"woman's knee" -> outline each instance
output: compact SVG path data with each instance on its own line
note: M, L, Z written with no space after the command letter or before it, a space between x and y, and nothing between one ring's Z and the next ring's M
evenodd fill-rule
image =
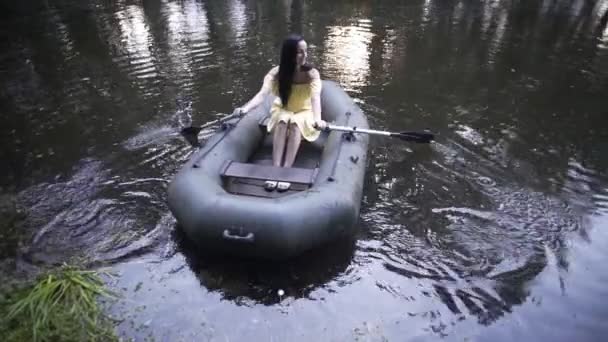
M283 122L284 121L278 121L273 129L275 132L276 133L282 132L286 132L288 127L287 123Z
M290 135L291 133L295 133L299 132L299 128L296 123L290 123L289 126L289 131Z

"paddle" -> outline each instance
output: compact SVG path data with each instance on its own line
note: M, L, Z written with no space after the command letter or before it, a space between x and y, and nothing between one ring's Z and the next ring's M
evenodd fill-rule
M324 130L346 131L344 132L361 133L386 136L398 138L402 140L410 142L423 143L429 143L434 140L434 134L427 132L414 132L410 131L396 132L392 132L375 130L352 127L340 126L328 124Z
M200 145L198 138L200 131L211 126L222 123L231 119L236 118L242 115L242 112L236 111L231 114L227 115L222 118L211 121L201 126L190 126L182 128L181 133L184 137L191 145L195 147L199 147Z

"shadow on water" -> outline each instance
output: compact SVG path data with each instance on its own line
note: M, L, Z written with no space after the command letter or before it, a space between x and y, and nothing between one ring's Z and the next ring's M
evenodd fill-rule
M212 292L216 291L221 293L223 298L245 306L254 303L268 305L276 304L282 300L282 296L294 298L307 298L311 292L323 287L333 280L342 276L348 269L354 255L355 245L355 239L334 242L286 261L269 261L245 259L237 257L206 253L186 237L182 229L177 224L172 235L179 250L185 257L187 265L196 276L202 286ZM282 290L285 295L278 296L278 290Z

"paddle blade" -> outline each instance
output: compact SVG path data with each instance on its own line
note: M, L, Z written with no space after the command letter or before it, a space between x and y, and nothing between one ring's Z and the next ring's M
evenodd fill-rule
M434 134L426 132L401 132L397 133L392 133L391 136L397 137L404 141L420 143L429 143L434 140Z
M200 127L188 126L190 127L186 127L181 130L181 134L186 135L198 135L202 129Z
M199 141L198 140L198 135L201 131L201 127L197 127L189 126L191 127L186 127L181 130L181 135L185 138L188 143L194 147L199 147L200 145Z

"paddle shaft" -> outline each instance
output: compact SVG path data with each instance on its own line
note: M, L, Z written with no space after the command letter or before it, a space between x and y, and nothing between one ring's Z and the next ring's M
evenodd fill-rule
M429 132L410 132L406 131L402 132L392 132L361 128L353 127L340 126L328 124L325 129L329 131L332 130L349 132L354 133L360 133L378 135L387 136L397 138L406 141L420 143L428 143L434 139L434 135Z
M327 128L325 129L332 130L343 131L348 132L359 133L372 134L377 135L390 136L394 134L394 133L383 131L368 129L354 127L340 126L329 124L327 124Z
M235 112L231 114L230 114L218 119L208 122L201 126L200 125L201 130L208 127L215 125L239 116L241 115L241 113Z

